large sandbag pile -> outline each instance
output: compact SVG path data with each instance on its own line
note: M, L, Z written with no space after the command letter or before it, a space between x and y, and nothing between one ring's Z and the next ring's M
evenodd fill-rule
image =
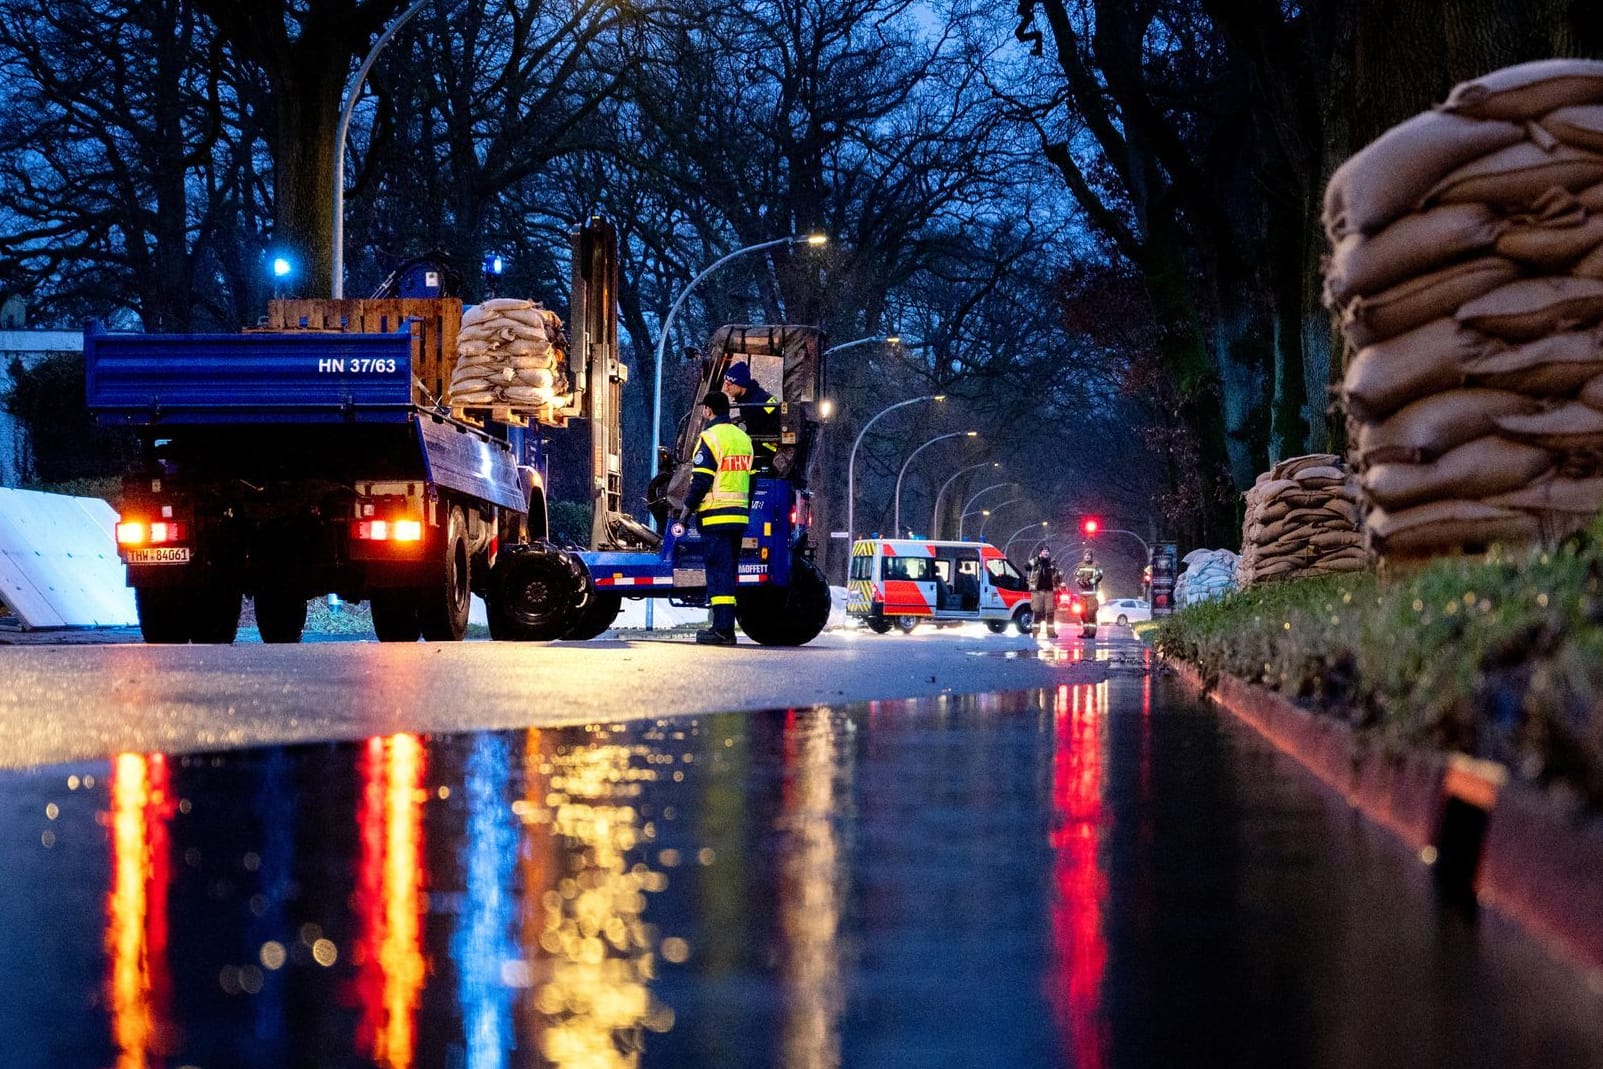
M570 388L567 376L565 342L559 317L532 301L500 297L464 309L454 373L451 381L449 403L454 406L507 406L525 411L565 405Z
M1242 553L1236 580L1242 589L1267 580L1303 578L1364 570L1368 563L1359 523L1359 486L1336 454L1317 454L1284 460L1258 477L1254 487L1247 491Z
M1236 589L1239 558L1237 554L1225 549L1214 550L1196 549L1182 557L1183 569L1176 579L1174 591L1175 604L1184 607L1219 598Z
M1325 300L1339 317L1349 353L1342 386L1353 456L1363 489L1367 538L1381 556L1415 557L1560 536L1583 525L1603 506L1603 189L1603 61L1549 60L1510 67L1456 87L1444 103L1391 129L1340 167L1326 190L1324 221L1332 246L1325 277Z

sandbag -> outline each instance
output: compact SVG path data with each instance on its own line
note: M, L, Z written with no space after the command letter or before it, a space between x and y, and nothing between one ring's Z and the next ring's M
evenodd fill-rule
M1492 342L1462 327L1452 317L1443 317L1403 335L1360 349L1343 377L1342 395L1348 411L1361 422L1374 422L1417 399L1462 385L1464 377L1463 365L1491 350Z
M1581 387L1578 397L1582 402L1603 412L1603 368L1599 368L1599 374L1587 380Z
M1450 266L1400 283L1374 296L1354 298L1342 312L1342 329L1351 344L1360 347L1402 334L1452 313L1462 305L1497 290L1516 279L1521 274L1517 265L1499 256L1488 256Z
M1330 453L1318 453L1284 459L1272 466L1267 474L1271 480L1293 479L1313 468L1326 468L1341 471L1342 461L1338 455Z
M1574 191L1603 180L1603 155L1563 145L1549 151L1529 142L1519 142L1465 164L1446 176L1424 196L1422 204L1484 203L1510 210L1529 206L1550 189L1556 187Z
M1497 240L1503 223L1486 204L1447 204L1422 213L1407 214L1371 237L1354 232L1339 240L1324 266L1324 298L1327 306L1336 311L1356 296L1375 294L1406 279L1430 272L1470 254L1491 248Z
M1536 397L1566 396L1595 375L1603 372L1603 341L1595 330L1555 334L1469 360L1464 366L1465 380L1473 385L1517 392Z
M1485 503L1502 508L1511 508L1537 512L1555 512L1591 516L1603 509L1603 477L1576 479L1558 477L1547 480L1513 491L1486 499Z
M1567 220L1555 225L1536 223L1508 227L1495 241L1496 252L1507 259L1547 271L1558 271L1580 259L1603 244L1603 215L1595 215L1578 222Z
M1603 62L1579 59L1557 58L1524 63L1504 68L1456 85L1439 108L1439 112L1485 119L1522 120L1538 118L1556 109L1603 99Z
M1517 543L1533 541L1538 532L1538 521L1528 514L1468 500L1441 500L1402 510L1374 509L1367 518L1366 527L1371 540L1382 552L1414 554L1444 548L1481 548L1497 542Z
M1404 509L1424 502L1457 499L1475 500L1523 487L1552 468L1552 459L1546 449L1487 435L1448 451L1435 461L1419 464L1390 463L1373 465L1363 472L1360 482L1371 501L1388 510Z
M1492 432L1495 417L1536 410L1537 402L1514 391L1470 388L1445 391L1408 404L1382 422L1359 425L1356 441L1356 452L1366 465L1389 463L1420 463L1433 461L1448 450Z
M1333 243L1352 233L1373 234L1414 209L1424 196L1445 176L1460 165L1523 140L1524 126L1510 122L1485 121L1431 110L1393 127L1342 164L1334 173L1325 191L1323 223Z
M1456 314L1457 321L1471 329L1512 341L1530 340L1560 331L1595 323L1603 314L1603 281L1584 278L1534 278L1514 281L1467 302Z
M1538 124L1556 139L1566 144L1587 150L1603 152L1603 105L1593 104L1584 104L1560 108L1542 117Z
M1572 401L1549 409L1533 413L1504 415L1495 420L1500 436L1554 451L1563 451L1603 447L1603 413L1579 401Z

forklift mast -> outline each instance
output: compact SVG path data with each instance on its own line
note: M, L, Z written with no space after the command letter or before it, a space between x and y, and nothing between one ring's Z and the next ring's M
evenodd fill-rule
M655 548L661 538L625 512L622 503L623 468L622 447L622 391L627 379L627 368L620 362L618 350L618 269L616 233L610 223L596 217L573 231L571 306L569 326L585 416L591 424L591 489L592 523L590 541L591 549Z

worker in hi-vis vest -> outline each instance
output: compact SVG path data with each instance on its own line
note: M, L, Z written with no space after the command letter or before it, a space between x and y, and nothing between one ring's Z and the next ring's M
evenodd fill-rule
M736 637L734 632L738 559L744 533L748 524L754 447L748 435L729 420L730 400L723 392L709 392L702 401L708 420L693 458L693 474L686 500L687 510L694 515L705 542L706 585L711 609L711 626L696 635L698 644L735 645Z

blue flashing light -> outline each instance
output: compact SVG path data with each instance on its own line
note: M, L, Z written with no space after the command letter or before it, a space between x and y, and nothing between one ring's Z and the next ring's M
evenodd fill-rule
M495 253L490 253L485 256L484 265L486 276L500 276L504 273L505 261L501 254Z
M284 278L291 274L293 267L292 262L286 257L282 256L278 256L273 258L271 266L274 277L280 279Z

